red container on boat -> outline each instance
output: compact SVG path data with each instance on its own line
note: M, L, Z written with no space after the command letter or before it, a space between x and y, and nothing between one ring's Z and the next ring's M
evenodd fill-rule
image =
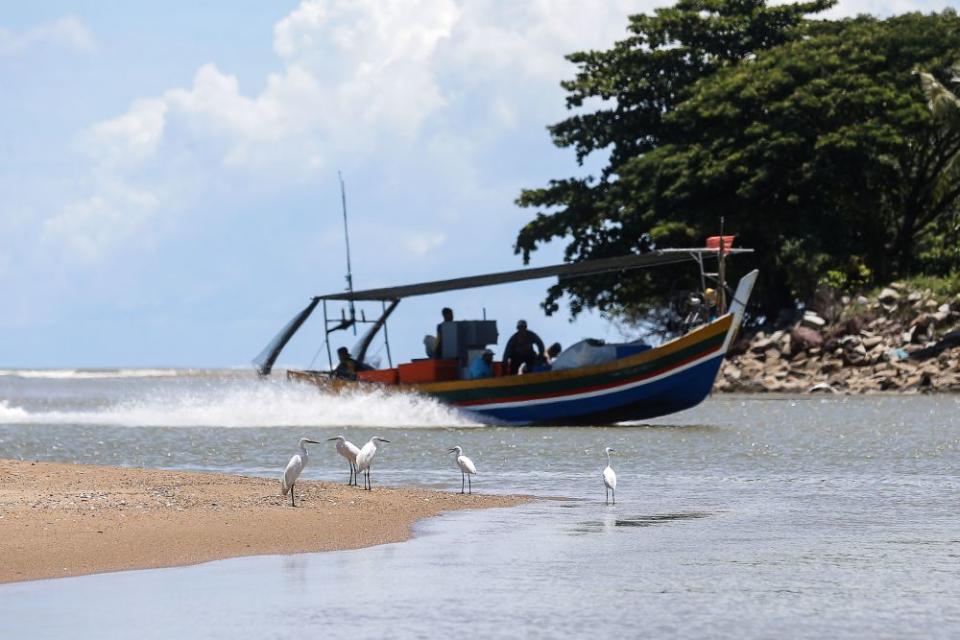
M494 377L499 377L504 375L504 364L501 360L493 363L493 373Z
M393 385L397 384L399 379L398 371L395 367L390 369L378 370L361 371L357 373L357 377L360 381L377 383L389 385Z
M721 236L709 236L706 241L706 249L720 250L720 242ZM735 236L733 235L723 235L723 243L724 253L726 253L733 247Z
M398 365L399 383L406 384L454 380L458 378L458 359L419 359L409 363Z

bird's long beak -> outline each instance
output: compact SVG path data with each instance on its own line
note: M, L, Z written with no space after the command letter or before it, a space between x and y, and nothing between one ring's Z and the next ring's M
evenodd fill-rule
M456 449L454 448L452 448L447 451L451 453L457 452L456 451Z
M379 438L379 441L384 442L390 443L391 441L387 439L381 438Z
M339 437L331 437L333 438L328 438L327 441L334 441L339 440Z
M320 442L314 440L306 439L304 440L308 443L316 444L320 444Z

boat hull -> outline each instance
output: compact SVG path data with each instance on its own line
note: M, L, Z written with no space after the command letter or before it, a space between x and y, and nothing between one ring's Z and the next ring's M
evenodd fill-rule
M599 395L559 400L538 404L516 405L478 409L460 408L466 412L478 415L482 421L494 421L501 424L524 425L550 424L555 425L597 425L642 420L671 414L696 406L708 396L722 361L722 356L715 356L688 369L672 374L666 378L631 387L614 389Z
M480 380L410 385L408 389L437 399L469 413L484 422L520 425L553 424L604 424L657 417L693 407L709 395L723 360L728 335L731 330L732 317L725 316L678 339L642 353L601 365L558 371Z

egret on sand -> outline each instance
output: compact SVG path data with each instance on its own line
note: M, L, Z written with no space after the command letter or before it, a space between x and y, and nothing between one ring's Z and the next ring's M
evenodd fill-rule
M350 468L350 478L347 486L356 485L356 464L357 456L360 452L360 448L349 441L342 435L327 439L329 441L337 441L336 447L336 451L348 461Z
M282 493L284 496L289 492L291 496L291 505L295 507L295 501L294 486L299 476L308 463L309 456L305 446L307 443L314 444L320 444L317 441L305 438L299 439L299 453L292 456L286 467L281 481Z
M356 473L365 472L365 489L370 490L372 489L370 478L370 469L377 451L377 442L382 442L389 443L389 440L375 436L368 441L360 450L356 457Z
M603 470L602 475L604 484L606 488L606 499L609 504L612 493L613 499L613 504L615 504L615 491L617 483L617 479L616 474L610 465L610 453L615 451L611 448L606 446L605 450L607 457L607 465Z
M477 473L476 467L470 458L464 455L460 446L455 446L448 451L451 453L456 453L457 455L456 462L461 471L462 479L461 494L464 494L464 478L466 478L469 488L470 495L472 492L472 484L470 481L470 476Z

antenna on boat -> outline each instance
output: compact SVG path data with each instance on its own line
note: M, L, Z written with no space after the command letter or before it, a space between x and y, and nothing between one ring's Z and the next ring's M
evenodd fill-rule
M350 320L353 324L353 330L355 336L356 334L356 327L355 320L356 316L355 311L354 301L352 297L353 291L352 273L350 253L350 247L348 229L348 222L345 189L345 185L340 171L338 169L338 177L340 185L346 249L346 260L347 272L345 277L347 284L347 290L350 295L350 299L348 304Z

